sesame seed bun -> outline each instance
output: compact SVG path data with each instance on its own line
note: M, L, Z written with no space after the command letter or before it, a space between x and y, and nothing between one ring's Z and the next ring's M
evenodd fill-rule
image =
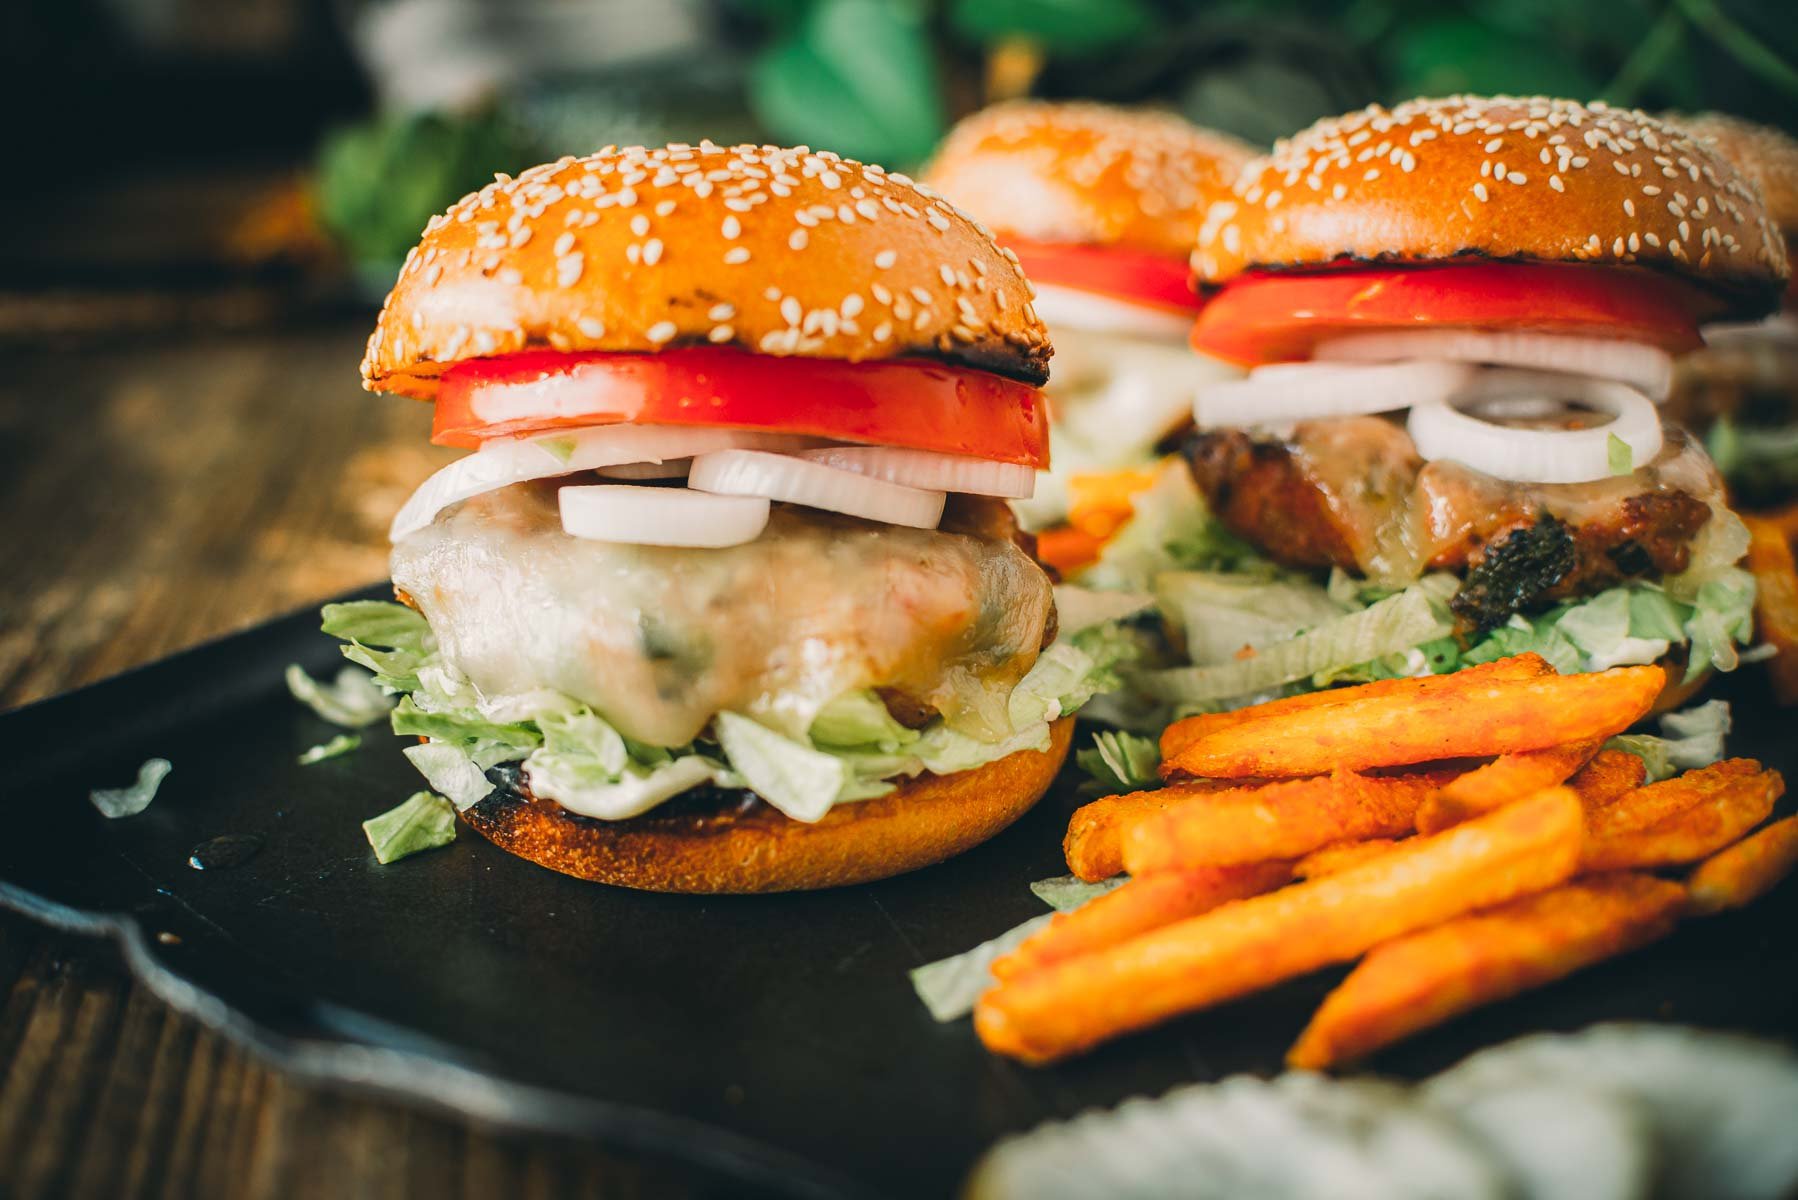
M1700 138L1737 169L1760 183L1767 212L1772 220L1788 238L1798 237L1798 140L1779 130L1725 114L1707 113L1694 116L1668 115L1668 119Z
M589 880L650 891L719 894L808 890L870 882L943 861L993 837L1030 809L1049 787L1067 755L1074 727L1071 717L1054 723L1048 751L1020 751L985 766L945 776L923 774L882 797L840 805L815 824L801 823L765 806L740 812L651 814L619 822L590 820L528 795L499 792L464 812L464 822L501 848L551 870Z
M993 227L1001 241L1009 238L1127 248L1179 258L1190 252L1200 219L1210 202L1228 195L1228 187L1255 151L1236 139L1197 127L1173 114L1088 103L1022 101L993 106L965 118L950 133L923 174L933 187Z
M1674 125L1642 113L1548 98L1463 97L1409 101L1389 110L1380 106L1318 122L1246 168L1231 199L1212 206L1200 230L1191 262L1202 283L1217 285L1251 269L1314 268L1346 260L1429 264L1470 255L1522 261L1633 264L1660 270L1712 288L1729 316L1753 317L1774 309L1788 271L1783 241L1771 225L1754 184L1710 147Z
M385 304L362 365L365 387L429 399L441 372L454 362L533 349L652 352L690 344L730 345L767 354L859 361L925 356L1041 384L1051 350L1015 258L995 245L986 231L930 190L905 178L822 151L706 144L608 149L584 158L565 158L495 182L459 201L427 226Z

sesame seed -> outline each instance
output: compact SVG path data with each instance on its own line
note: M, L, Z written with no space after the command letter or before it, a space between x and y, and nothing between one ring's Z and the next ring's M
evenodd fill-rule
M879 269L885 270L891 268L896 261L896 252L890 249L886 249L877 253L874 258L874 265Z
M1527 181L1527 177L1521 172L1515 171L1510 171L1506 178L1508 182L1514 185L1524 185Z
M645 215L639 214L631 218L629 226L633 235L640 238L648 234L650 225L649 218Z
M1565 190L1563 182L1559 174L1552 174L1549 178L1549 187L1557 192L1564 192Z
M590 317L580 317L576 323L578 328L583 335L596 339L602 337L604 333L603 324L597 319Z
M708 341L715 344L730 341L734 336L734 329L731 325L722 323L713 326L707 335Z
M792 296L787 296L781 301L779 310L782 317L790 327L799 325L803 317L802 307L798 299Z
M801 228L792 231L788 239L789 248L794 251L799 251L806 248L809 238L805 229Z
M658 345L665 343L673 339L679 330L673 321L664 320L649 327L645 332L645 337L651 342Z
M727 251L723 257L724 262L731 265L737 265L749 261L751 253L747 247L737 246Z
M1483 182L1476 182L1471 189L1481 202L1486 202L1490 198L1486 187Z
M553 252L558 258L568 253L574 246L574 235L570 232L564 232L558 237L553 246Z
M662 258L663 244L660 238L651 238L644 244L642 253L643 261L646 265L654 265Z

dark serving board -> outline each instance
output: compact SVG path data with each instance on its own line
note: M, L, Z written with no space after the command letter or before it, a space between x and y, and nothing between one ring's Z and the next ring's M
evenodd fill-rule
M938 1026L912 995L907 969L968 947L1044 910L1025 885L1063 871L1058 842L1076 798L1069 779L1007 834L947 864L869 887L779 897L699 898L644 895L571 880L510 857L466 830L452 847L380 868L358 826L420 786L395 739L377 726L354 754L302 768L294 756L336 732L288 698L280 674L291 660L323 674L340 660L307 611L0 718L0 902L65 928L113 936L142 980L172 1004L305 1077L395 1094L508 1125L564 1131L689 1160L771 1195L946 1195L994 1138L1055 1116L1237 1071L1271 1072L1339 971L1320 975L1119 1042L1058 1068L1030 1069L985 1054L965 1021ZM1387 1053L1370 1066L1402 1077L1429 1073L1481 1045L1537 1029L1573 1029L1603 1018L1663 1019L1791 1037L1798 1033L1798 886L1787 885L1749 911L1687 924L1662 944L1469 1017ZM1791 772L1798 761L1798 723L1769 704L1752 669L1718 689L1737 709L1733 748ZM88 803L89 788L123 785L154 754L175 765L146 814L107 822ZM187 862L195 845L225 833L262 837L262 850L232 869L197 871Z

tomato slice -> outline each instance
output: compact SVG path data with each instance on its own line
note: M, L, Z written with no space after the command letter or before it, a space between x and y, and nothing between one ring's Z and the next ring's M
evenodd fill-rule
M761 355L733 348L695 347L648 353L534 351L462 362L444 373L437 398L432 439L435 444L474 448L486 439L558 428L623 422L717 426L799 433L848 441L923 449L1045 468L1048 462L1048 415L1038 388L983 371L918 360L861 362Z
M1712 305L1697 289L1648 270L1568 264L1487 263L1461 265L1358 268L1303 274L1255 272L1227 284L1201 312L1190 339L1198 350L1244 365L1307 359L1318 342L1351 333L1400 328L1453 327L1612 336L1681 353L1701 346L1697 322Z
M1009 239L1005 244L1016 254L1027 277L1034 283L1068 287L1160 308L1195 313L1203 304L1192 288L1187 260L1138 251L1076 244L1046 243Z

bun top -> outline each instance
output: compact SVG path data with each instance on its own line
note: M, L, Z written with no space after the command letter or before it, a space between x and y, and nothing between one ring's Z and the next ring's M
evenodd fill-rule
M1209 202L1227 196L1230 184L1255 151L1229 136L1199 128L1173 114L1088 103L1021 101L997 105L971 115L953 128L924 173L931 185L994 227L1000 237L1127 248L1179 258L1189 252Z
M1192 262L1201 283L1220 284L1252 268L1314 268L1344 260L1423 264L1472 255L1523 261L1635 264L1659 269L1727 292L1728 310L1746 316L1769 311L1783 285L1788 270L1782 241L1767 218L1757 187L1711 148L1682 129L1639 112L1544 98L1460 97L1408 101L1389 110L1379 106L1319 122L1245 168L1231 198L1212 205L1199 232Z
M564 158L491 183L430 222L388 297L362 363L364 387L431 399L441 371L460 361L533 349L652 352L687 344L733 345L759 353L856 361L925 356L1041 384L1051 348L1014 255L996 246L988 232L932 191L898 174L806 148L692 146L608 148L586 158Z
M1744 174L1755 180L1761 187L1765 206L1770 218L1789 239L1798 238L1798 140L1777 129L1721 113L1708 113L1690 117L1671 115L1666 118L1697 136Z

